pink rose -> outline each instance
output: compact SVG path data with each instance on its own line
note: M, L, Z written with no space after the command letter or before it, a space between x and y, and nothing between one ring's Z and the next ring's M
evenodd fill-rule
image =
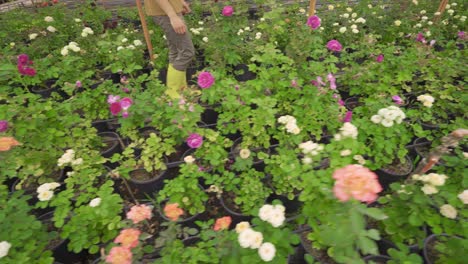
M119 114L122 109L121 104L119 102L115 102L111 104L110 105L110 110L112 114L113 116L114 114L114 116Z
M379 54L376 59L377 62L379 63L383 62L384 58L384 55L383 54Z
M416 41L424 43L426 43L426 41L423 34L422 33L418 33L416 39Z
M133 248L137 246L139 242L139 237L141 233L138 229L130 228L126 229L121 230L119 235L115 238L114 243L121 243L122 246L126 248Z
M342 50L342 46L339 41L335 40L331 40L326 44L328 45L326 45L329 50L332 51L340 52Z
M223 229L228 229L232 221L232 218L229 216L224 216L226 217L219 218L217 219L213 228L214 231L225 230Z
M81 81L77 80L79 81L76 81L75 86L77 88L81 88L82 86L82 85Z
M165 215L171 220L173 221L177 221L178 220L180 216L184 214L184 211L180 208L177 206L180 204L176 203L171 203L173 204L166 204L166 205L163 210Z
M208 88L212 86L214 82L214 78L210 72L201 72L198 77L198 85L203 89L204 89Z
M360 201L369 203L373 202L378 198L377 193L381 192L382 188L377 179L377 175L368 169L360 165L352 164L353 165L348 165L343 168L335 170L332 177L336 180L333 189L334 194L340 201L344 202L353 198Z
M310 16L307 21L307 25L313 29L315 30L315 29L319 28L321 24L321 20L318 16L314 15L315 16Z
M352 118L352 113L354 112L350 111L347 111L343 120L344 123L349 122L351 122Z
M457 34L458 38L462 39L463 41L466 37L465 32L463 31L459 31Z
M187 145L191 148L197 148L201 147L201 146L203 142L203 137L195 132L188 137L186 141Z
M119 101L120 100L120 96L109 95L107 99L107 103L111 104Z
M395 103L396 104L400 105L403 104L403 100L397 95L393 96L392 95L392 99Z
M133 256L131 250L126 247L121 246L117 247L113 247L110 251L105 260L107 263L114 264L131 264L132 262L132 258Z
M131 99L127 97L123 98L120 102L120 104L123 110L127 110L133 103L132 99Z
M136 205L131 208L131 209L126 215L127 219L128 219L132 220L134 224L136 224L146 219L151 219L152 215L152 210L149 206L145 205Z
M330 89L335 90L337 89L336 83L336 79L333 74L330 73L327 75L327 79L330 83Z
M8 121L4 120L0 120L0 132L5 132L7 130L9 126L8 125Z
M233 14L233 7L231 6L225 6L222 11L222 15L225 16L232 16Z
M17 64L20 65L24 65L28 63L29 59L28 55L24 54L20 54L18 57L18 59Z

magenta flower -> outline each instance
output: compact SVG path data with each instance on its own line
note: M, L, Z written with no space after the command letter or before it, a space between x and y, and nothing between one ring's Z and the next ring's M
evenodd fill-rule
M343 120L344 123L349 122L351 122L352 118L352 111L347 111Z
M395 104L402 105L403 103L403 102L402 98L397 95L393 95L395 96L392 96L392 100L393 100Z
M457 34L458 38L462 39L463 41L466 37L465 32L463 31L459 31Z
M24 54L20 54L18 57L18 61L17 64L19 65L23 65L28 64L29 60L29 59L28 55Z
M126 87L122 87L121 90L125 93L129 93L130 91L130 89Z
M214 78L212 74L209 72L204 71L206 72L201 72L198 77L198 85L203 89L204 89L208 88L212 86L214 82Z
M82 85L81 81L77 80L79 81L76 81L75 86L77 88L81 88L82 86Z
M119 101L120 100L120 96L116 95L117 96L111 95L109 95L107 101L107 103L111 104Z
M127 97L123 98L120 102L120 105L123 110L127 110L133 103L132 99L131 99Z
M423 34L422 33L418 33L416 39L416 41L423 43L426 43L426 41Z
M326 85L323 81L321 77L319 75L316 80L312 80L311 82L314 86L319 87Z
M293 87L297 87L298 85L296 80L292 80L291 82L291 86Z
M327 76L327 79L330 83L330 89L335 90L337 89L336 82L336 78L332 75L334 74L329 73Z
M129 115L128 111L124 110L122 113L122 117L125 118L127 118Z
M313 29L315 30L315 29L319 28L321 24L321 20L318 16L314 15L315 16L310 16L307 21L307 25Z
M342 50L342 46L339 41L335 40L331 40L326 44L328 45L326 45L329 50L332 51L340 52Z
M22 75L34 76L36 73L35 69L34 69L27 65L32 65L33 63L26 54L20 54L18 57L17 66L19 73Z
M187 139L186 141L187 145L191 148L197 148L201 147L201 146L203 142L203 137L200 135L196 133L192 133Z
M345 104L343 100L341 98L340 100L339 98L338 103L340 106L345 106Z
M4 120L0 120L0 132L5 132L7 130L9 126L8 121Z
M233 15L233 11L234 11L232 6L225 6L222 11L222 15L225 16L231 16Z
M379 63L383 62L384 58L384 55L383 54L379 54L376 59L377 62Z
M110 104L110 110L112 114L113 116L114 114L114 116L119 114L122 109L120 102L115 102Z

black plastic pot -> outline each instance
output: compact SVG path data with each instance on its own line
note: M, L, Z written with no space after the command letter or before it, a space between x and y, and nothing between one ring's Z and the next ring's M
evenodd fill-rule
M350 111L351 111L356 107L360 105L359 98L357 97L350 97L348 98L344 101L345 105L346 108Z
M387 263L388 260L391 260L391 258L387 256L383 255L370 255L363 258L363 260L367 263L371 263L372 260L372 263L380 264L381 263Z
M423 252L423 256L426 264L431 264L440 263L434 257L431 253L433 252L434 248L433 249L434 244L438 239L442 237L449 238L453 238L460 239L459 237L447 235L448 234L432 234L425 239L424 243ZM458 251L463 251L463 245L460 245L460 249L450 255L451 261L454 261L449 263L466 263L466 252L460 252ZM459 241L463 243L461 240ZM466 246L465 249L466 251Z
M111 118L113 119L101 120L97 120L92 122L92 126L99 132L115 132L119 127L120 129L120 125L117 118Z
M398 165L394 164L391 166L397 166L401 168L401 166L406 166L408 167L402 168L401 171L395 171L388 168L383 168L376 170L376 174L378 175L379 182L384 190L388 190L391 183L397 182L400 181L404 181L408 176L414 169L413 160L407 155L406 157L405 155L406 164L403 165L401 164Z
M118 134L117 134L113 132L101 132L97 134L102 138L103 142L104 143L108 145L104 147L101 150L101 155L105 158L110 158L116 153L121 153L124 147L124 145ZM114 169L118 167L118 163L117 162L113 163L109 161L107 161L104 165L112 169Z
M247 64L239 64L235 66L234 67L234 71L238 73L235 74L235 79L240 82L245 82L250 80L254 80L256 78L256 74L255 73L250 71Z
M137 198L143 199L149 196L153 197L155 193L163 189L164 185L164 181L167 170L159 171L153 178L146 180L139 180L134 178L134 175L141 173L150 175L151 173L148 172L143 168L137 169L129 172L129 177L128 184L134 195Z
M86 252L82 251L78 253L70 252L67 247L69 242L69 239L62 239L59 243L50 249L53 253L54 260L63 263L86 263ZM38 220L44 224L51 223L54 213L53 211L44 214L38 217ZM48 230L49 233L54 231L58 232L58 230Z
M233 226L238 223L244 221L250 221L252 218L252 216L246 215L241 212L234 210L236 209L230 208L227 204L226 206L224 195L221 195L219 201L220 199L220 203L223 207L226 212L231 216L232 220Z
M218 112L211 108L208 107L202 112L201 117L201 121L205 123L206 124L216 124L218 120L219 114Z

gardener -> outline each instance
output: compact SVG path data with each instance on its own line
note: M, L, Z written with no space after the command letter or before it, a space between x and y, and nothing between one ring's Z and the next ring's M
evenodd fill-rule
M169 51L169 62L167 74L167 89L165 93L173 99L180 98L180 93L183 88L187 87L186 70L194 57L195 51L192 41L191 36L188 31L182 15L191 12L191 10L188 4L183 0L144 0L145 7L147 15L152 16L156 24L158 24L163 30L167 40Z

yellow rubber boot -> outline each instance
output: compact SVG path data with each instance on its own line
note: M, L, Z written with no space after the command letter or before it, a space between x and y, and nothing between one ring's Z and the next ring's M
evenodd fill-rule
M168 67L167 78L167 84L166 82L167 90L164 92L172 99L180 98L180 92L182 88L187 86L186 77L186 72L184 71L180 71L176 69L175 69L170 63Z

